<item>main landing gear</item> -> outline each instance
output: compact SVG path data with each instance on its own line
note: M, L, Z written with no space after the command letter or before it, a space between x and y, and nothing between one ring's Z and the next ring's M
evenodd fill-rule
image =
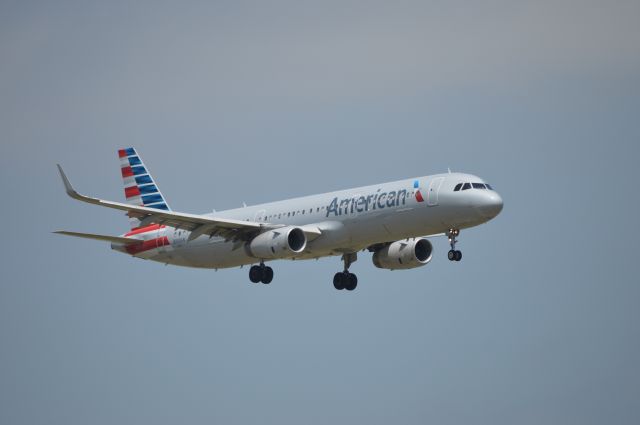
M333 282L335 289L340 290L345 289L349 291L353 291L357 286L357 276L354 274L349 272L348 270L351 264L357 260L357 253L345 253L342 257L344 264L344 272L339 272L334 275Z
M447 234L451 248L448 252L448 259L451 261L460 261L462 258L462 252L455 249L456 242L458 242L456 238L459 234L459 229L450 229Z
M263 262L261 262L260 265L255 265L251 267L249 273L249 277L251 282L256 283L262 282L264 284L268 284L272 281L274 274L273 270L270 266L265 266Z

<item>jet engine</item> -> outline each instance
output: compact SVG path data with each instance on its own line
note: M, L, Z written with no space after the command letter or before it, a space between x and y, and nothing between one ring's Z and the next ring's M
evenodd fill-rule
M260 259L277 259L294 257L295 255L300 253L305 249L307 242L306 236L301 228L290 226L267 231L258 235L249 242L247 246L248 255Z
M375 251L372 258L375 267L393 270L398 269L409 269L423 266L430 262L432 258L432 244L426 238L412 238L391 243Z

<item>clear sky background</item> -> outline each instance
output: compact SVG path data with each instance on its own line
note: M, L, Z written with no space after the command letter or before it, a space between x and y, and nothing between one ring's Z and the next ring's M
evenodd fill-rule
M515 2L401 1L165 2L3 1L0 5L0 183L2 227L0 301L0 424L324 424L328 423L407 424L640 424L640 291L638 280L638 163L640 131L640 4L636 1L555 1ZM451 170L475 173L494 185L506 201L504 211L493 222L461 233L462 263L448 262L446 239L434 239L435 259L426 267L398 273L375 269L367 252L352 267L361 282L354 293L333 290L331 278L341 267L338 257L308 262L276 262L272 285L250 285L246 268L217 271L184 269L133 259L110 250L107 244L52 235L57 229L119 234L129 225L121 213L75 202L65 196L54 163L61 162L79 191L113 200L123 199L116 149L127 146L137 147L174 210L202 212Z

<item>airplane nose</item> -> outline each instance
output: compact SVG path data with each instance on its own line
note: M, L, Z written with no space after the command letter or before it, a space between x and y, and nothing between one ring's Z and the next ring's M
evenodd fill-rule
M486 193L482 203L479 207L479 212L484 218L491 219L495 217L502 211L503 207L503 201L499 194L494 191Z

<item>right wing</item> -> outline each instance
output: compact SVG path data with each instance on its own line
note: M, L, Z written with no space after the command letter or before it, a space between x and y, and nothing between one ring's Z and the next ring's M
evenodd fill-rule
M202 235L219 236L232 241L249 240L256 235L266 230L284 226L256 222L217 218L207 216L169 211L104 200L79 194L73 187L63 170L59 163L57 166L67 193L71 198L85 202L109 208L125 211L128 216L138 218L141 222L142 227L153 223L166 225L191 231L190 241Z

